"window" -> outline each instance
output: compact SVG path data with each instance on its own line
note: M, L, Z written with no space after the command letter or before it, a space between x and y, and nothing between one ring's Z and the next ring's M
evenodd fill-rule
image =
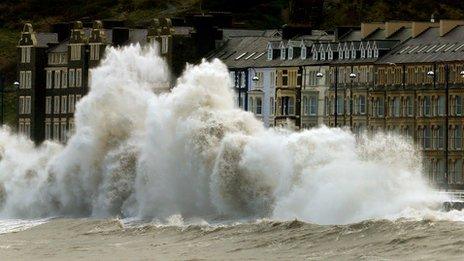
M314 116L318 115L317 114L317 105L318 107L317 101L317 97L313 96L311 96L309 100L309 115Z
M427 126L425 126L423 130L423 139L424 139L423 143L423 147L426 149L430 148L430 141L431 137L430 132L430 128Z
M75 107L75 96L73 95L69 95L69 99L68 112L70 113L74 113Z
M51 138L51 123L50 119L46 119L45 122L45 138L46 140L50 140Z
M382 117L384 116L384 100L383 98L379 98L377 101L377 116Z
M25 109L25 101L24 103L25 98L24 96L20 96L19 99L18 106L19 110L19 114L24 114L25 110L24 107Z
M99 60L100 54L100 44L91 44L90 47L90 60Z
M378 58L379 56L379 51L376 47L374 50L374 58Z
M281 60L285 60L286 56L286 49L285 48L281 48Z
M54 96L54 104L53 108L54 106L53 110L54 114L59 114L60 112L60 97L58 96Z
M328 53L328 60L333 60L333 52L330 50Z
M286 86L284 87L288 86L288 72L287 70L283 70L282 77L282 86Z
M76 104L77 104L81 98L83 96L79 95L76 95L76 102L75 100Z
M262 99L258 97L257 99L256 97L256 113L257 115L261 115L262 113Z
M454 148L459 150L462 149L462 126L458 124L454 130Z
M407 115L407 116L412 117L413 115L413 108L412 99L411 97L407 97L406 99Z
M440 116L444 116L445 114L445 96L441 96L443 95L439 96L438 101L438 115Z
M47 69L46 76L46 87L47 89L51 89L52 87L52 83L53 79L52 78L52 71L48 70Z
M58 69L57 71L54 71L54 84L55 82L54 87L55 89L59 89L61 84L61 73Z
M31 89L32 83L32 72L30 71L20 71L20 75L19 84L20 82L19 88L22 89Z
M340 115L344 113L344 105L343 98L342 96L338 96L337 99L337 115Z
M55 118L53 122L53 139L55 140L59 140L60 127L58 119Z
M249 103L248 106L248 110L254 113L255 112L254 108L255 110L254 105L254 101L253 97L250 97L248 103Z
M47 96L45 100L46 101L45 106L45 113L47 114L51 114L52 101L52 97L51 96Z
M288 99L288 113L289 115L293 115L294 113L294 102L293 98L287 97Z
M269 46L267 53L267 58L268 60L272 60L273 58L273 49L270 47Z
M364 114L366 113L366 97L362 95L360 96L359 97L359 113L363 115Z
M31 57L31 49L33 48L29 47L21 47L21 63L30 63Z
M75 85L75 69L69 69L69 87L74 87Z
M288 59L291 60L293 59L293 47L289 47L288 50Z
M400 103L399 98L395 97L394 99L393 97L393 112L392 112L394 117L399 117L400 115Z
M301 50L301 59L306 59L307 57L307 50L306 46L303 46Z
M462 114L462 97L460 96L456 96L455 99L455 115L457 116L461 116Z
M463 182L463 175L462 177L463 171L463 163L461 159L457 159L454 164L454 182L460 184L464 183Z
M27 89L31 89L32 85L32 72L30 71L26 71L26 84L25 88Z
M68 82L68 74L67 70L64 70L62 73L62 88L67 88Z
M441 149L443 148L444 144L444 126L439 126L438 129L438 148Z
M274 110L275 106L274 101L274 97L270 97L270 115L274 115Z
M76 75L75 73L76 81L76 87L81 87L82 85L82 69L76 69Z
M64 143L65 141L66 143L67 135L67 126L66 119L61 119L60 128L60 133L61 131L60 136L60 141Z
M161 41L162 39L161 50L162 54L164 54L168 53L169 49L169 40L168 36L162 36Z
M62 96L61 99L61 112L62 114L66 114L67 112L67 96Z
M22 89L24 88L25 84L25 71L20 71L20 75L19 84L20 82L19 88Z
M431 109L430 102L430 98L429 96L425 96L423 102L423 112L425 116L430 116Z
M308 99L305 95L303 98L303 109L304 107L303 111L304 115L309 115L309 104Z
M31 96L25 96L24 99L24 114L30 114L31 112Z
M22 89L30 89L32 84L32 75L31 71L20 71L20 75L19 84L20 82L19 88Z
M75 123L73 118L70 118L69 120L69 124L68 133L69 133L73 134L75 130Z
M72 44L71 46L70 44L71 54L71 60L73 61L80 60L81 58L81 45L76 44Z
M24 126L24 132L23 132L26 137L30 137L31 135L31 121L28 117L28 119L25 119Z

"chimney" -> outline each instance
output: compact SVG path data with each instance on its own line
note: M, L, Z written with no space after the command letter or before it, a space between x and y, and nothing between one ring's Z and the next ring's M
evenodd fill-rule
M385 28L385 24L382 22L376 22L374 23L362 23L361 26L361 30L362 38L365 38L378 29L383 29Z
M438 23L430 22L413 22L412 25L412 38L415 38L430 28L436 27L440 27Z
M460 25L464 25L464 21L462 20L440 20L440 37L442 37L452 30L456 27Z
M294 25L284 25L282 28L282 39L288 40L298 36L307 35L311 35L312 33L312 28L308 26L300 25L302 26Z
M385 37L388 38L399 30L404 27L407 28L411 28L411 22L401 21L390 21L385 23L385 28L386 32Z
M113 28L112 33L112 41L113 45L118 46L120 46L126 43L129 39L129 30L128 28L120 27L116 27L118 28Z
M57 23L52 25L52 32L57 34L58 38L58 42L61 42L70 37L71 25L68 23Z

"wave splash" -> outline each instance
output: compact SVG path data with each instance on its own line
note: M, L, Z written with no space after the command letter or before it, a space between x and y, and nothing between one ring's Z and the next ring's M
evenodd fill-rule
M444 200L432 192L422 178L421 158L411 143L397 136L381 134L356 138L349 131L324 127L298 132L280 129L266 129L253 115L234 107L232 86L226 66L217 60L188 67L170 93L156 95L158 87L170 79L167 66L154 47L129 46L120 49L110 48L100 66L92 70L90 92L77 105L75 116L76 130L65 147L49 140L36 149L31 141L13 134L7 129L0 130L0 216L11 218L31 218L57 216L85 216L108 217L115 216L166 219L174 215L186 217L238 219L247 218L299 219L320 224L339 224L397 215L406 209L424 210Z

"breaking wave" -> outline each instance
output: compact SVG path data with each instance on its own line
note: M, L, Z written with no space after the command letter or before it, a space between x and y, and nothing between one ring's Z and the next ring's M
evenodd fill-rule
M164 220L176 215L209 219L220 217L229 220L237 220L245 218L298 219L321 224L339 224L379 218L400 217L404 211L421 213L439 205L444 199L434 194L422 178L421 157L410 142L400 137L381 133L371 136L356 137L347 130L324 127L298 132L282 129L267 129L250 113L234 107L232 86L226 66L218 60L187 67L170 93L158 94L161 86L170 80L167 66L154 47L129 46L120 49L110 48L100 66L92 70L90 92L77 105L75 116L76 130L65 147L49 140L36 149L30 140L13 134L7 129L0 130L0 218L34 218L56 216L134 217Z

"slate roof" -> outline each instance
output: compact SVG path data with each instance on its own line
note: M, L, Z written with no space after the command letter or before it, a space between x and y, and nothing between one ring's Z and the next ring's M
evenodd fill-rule
M58 35L55 33L36 33L36 35L37 43L38 47L48 47L48 44L57 44L58 42Z
M401 44L380 60L379 63L430 63L444 61L453 61L464 60L464 26L458 26L442 37L439 36L439 28L430 28L415 38L410 39Z

